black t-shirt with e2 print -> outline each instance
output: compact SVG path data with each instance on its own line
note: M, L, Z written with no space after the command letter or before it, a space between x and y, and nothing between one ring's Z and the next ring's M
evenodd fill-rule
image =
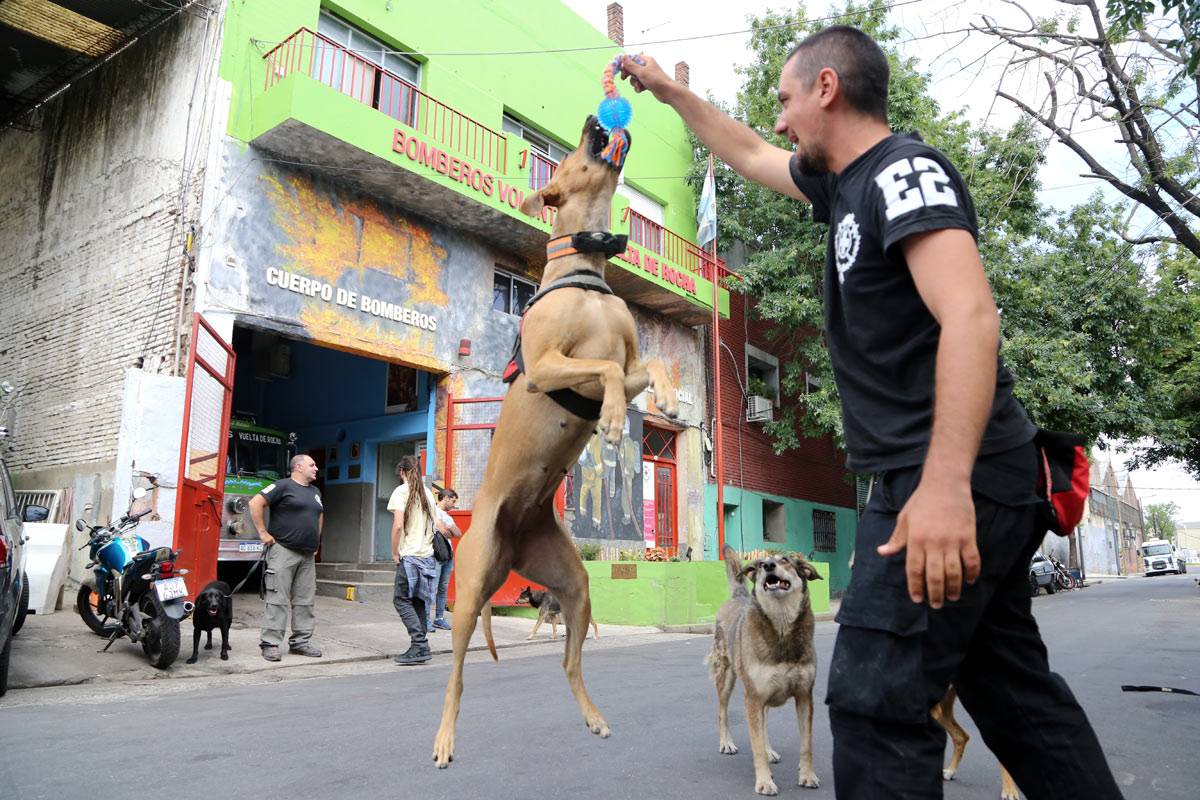
M890 136L850 163L841 173L812 178L800 174L795 156L791 164L792 179L812 204L815 221L830 223L825 270L825 317L827 341L842 403L849 469L864 474L923 463L931 435L936 353L941 328L920 298L898 243L910 234L957 227L978 236L975 211L964 181L945 156L913 134ZM1035 429L1021 406L1012 396L1013 377L997 355L995 396L979 454L1002 452L1031 440Z

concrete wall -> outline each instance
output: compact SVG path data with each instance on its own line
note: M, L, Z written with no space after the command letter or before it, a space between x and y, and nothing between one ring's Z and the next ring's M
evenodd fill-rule
M184 240L198 216L198 192L203 180L206 124L211 123L210 74L203 70L205 54L214 66L221 26L209 26L198 9L196 14L182 14L46 103L41 127L32 133L13 128L0 133L0 286L0 319L5 320L0 346L0 374L23 390L18 403L19 431L9 463L22 487L55 489L74 485L78 478L91 488L99 475L99 492L76 493L73 516L105 517L110 507L126 370L143 362L151 372L171 373L178 357L176 332L180 288L190 264ZM189 127L187 108L190 99L195 107Z

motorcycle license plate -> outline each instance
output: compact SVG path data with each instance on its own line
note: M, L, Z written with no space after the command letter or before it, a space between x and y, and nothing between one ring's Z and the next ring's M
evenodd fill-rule
M238 544L238 552L261 552L263 549L263 543L261 542L243 542Z
M184 578L180 577L173 578L156 581L154 585L158 596L161 601L166 601L187 596L187 588Z

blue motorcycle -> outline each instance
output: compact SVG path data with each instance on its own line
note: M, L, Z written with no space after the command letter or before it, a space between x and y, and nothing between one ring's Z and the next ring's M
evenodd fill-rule
M89 540L79 549L88 548L95 579L82 585L77 596L77 609L85 624L95 633L109 639L104 651L118 638L125 635L133 642L140 642L152 666L164 670L174 662L180 650L180 622L193 612L193 603L186 600L188 592L183 576L188 570L176 570L174 565L179 553L168 547L150 548L148 541L131 532L141 518L151 512L147 510L135 515L125 515L116 523L106 526L88 526L82 519L76 522L77 531L89 532Z

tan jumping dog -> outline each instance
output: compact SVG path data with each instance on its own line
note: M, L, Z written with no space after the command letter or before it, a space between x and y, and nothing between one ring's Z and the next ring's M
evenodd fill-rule
M954 706L957 699L956 689L951 685L941 700L932 708L932 714L935 719L946 731L952 740L953 750L951 761L943 771L943 778L947 781L955 779L969 736L965 730L959 725L954 715ZM1001 764L1002 777L1001 800L1019 800L1019 792L1013 779L1005 767Z
M492 658L497 657L490 626L490 598L512 571L547 588L558 598L567 630L563 668L588 729L605 739L611 730L586 692L581 674L581 650L591 615L588 576L571 536L553 510L553 496L598 425L611 444L620 443L628 402L648 387L654 389L656 402L670 418L678 415L678 404L667 373L660 361L640 362L635 322L624 301L612 294L603 280L607 257L624 248L623 238L607 234L611 203L629 137L619 140L623 148L614 159L615 145L593 117L587 118L578 147L559 165L549 185L524 200L521 211L534 217L547 205L557 207L541 288L524 315L517 364L523 363L523 372L512 371L512 383L503 402L482 484L475 497L472 523L456 551L456 602L452 625L453 663L432 755L439 768L446 768L455 754L455 729L463 686L464 659L479 614Z

